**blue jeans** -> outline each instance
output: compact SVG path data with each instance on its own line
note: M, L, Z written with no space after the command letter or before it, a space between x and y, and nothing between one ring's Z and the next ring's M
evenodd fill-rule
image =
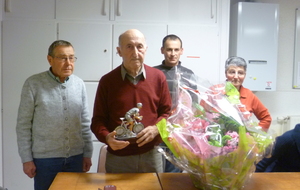
M49 158L35 159L33 160L35 164L36 168L36 175L34 178L34 189L37 190L48 190L55 177L58 172L83 172L83 154L79 154L81 155L72 156L67 158Z
M166 159L165 167L164 172L167 173L180 173L183 171L177 167L171 163L171 162Z
M181 173L182 171L182 170L173 164L164 157L163 156L164 162L164 173ZM164 142L163 141L160 145L166 152L172 155L173 155L173 154L169 148L168 148Z

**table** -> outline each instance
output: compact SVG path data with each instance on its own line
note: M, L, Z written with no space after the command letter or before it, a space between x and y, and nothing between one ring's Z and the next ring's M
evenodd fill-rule
M299 190L300 188L300 172L282 173L275 173L271 172L273 173L254 173L251 178L249 182L243 190L261 190L259 189L266 190Z
M161 186L158 178L156 173L136 173L116 174L94 173L80 173L62 172L58 173L50 187L49 190L100 190L97 188L103 189L105 185L113 185L117 186L117 190L161 190Z
M300 190L300 172L298 173L253 173L252 177L243 190L296 190ZM171 190L175 189L182 190L198 190L194 186L188 174L186 173L160 173L158 174L163 190Z
M105 185L113 185L117 186L117 190L198 190L194 186L189 176L189 174L185 173L130 173L122 174L88 173L70 173L62 172L57 175L49 190L100 190L97 188L103 189ZM243 190L296 190L300 189L300 171L295 173L254 173L252 177Z
M160 180L161 185L163 190L200 190L195 187L194 186L191 179L190 180L189 174L185 173L158 173L158 177Z

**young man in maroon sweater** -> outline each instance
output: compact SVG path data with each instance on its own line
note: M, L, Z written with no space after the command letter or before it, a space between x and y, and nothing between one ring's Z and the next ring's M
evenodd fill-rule
M92 121L91 128L96 137L102 142L108 145L106 161L106 171L109 173L137 173L142 172L146 173L151 172L163 173L162 155L157 151L157 147L162 141L156 125L160 120L169 116L171 105L171 100L165 76L161 71L144 64L144 58L147 48L144 35L139 31L135 29L130 29L119 36L119 44L117 50L123 61L121 65L102 77L99 82L98 88L96 93L94 105L94 111ZM145 127L142 131L138 133L134 142L130 142L126 140L118 140L115 138L116 134L115 128L121 124L120 118L124 117L127 111L136 106L137 104L142 102L143 106L138 113L143 117L142 122Z

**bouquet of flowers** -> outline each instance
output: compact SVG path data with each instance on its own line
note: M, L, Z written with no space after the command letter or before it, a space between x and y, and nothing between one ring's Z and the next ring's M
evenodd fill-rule
M250 113L246 110L244 105L240 103L238 90L228 81L222 84L206 86L198 82L195 89L186 86L186 83L178 83L178 101L176 109L167 121L163 120L157 124L161 137L173 154L169 154L161 149L162 152L169 161L189 173L194 184L197 188L204 189L242 189L246 181L250 178L255 169L255 164L264 157L270 154L274 140L271 135L261 130L256 123L251 121L250 117Z

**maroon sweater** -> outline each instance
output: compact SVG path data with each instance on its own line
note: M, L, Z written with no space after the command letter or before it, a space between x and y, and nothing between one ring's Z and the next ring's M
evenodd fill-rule
M140 113L143 117L142 122L145 127L156 124L163 118L168 118L171 107L171 100L165 76L160 70L144 65L146 74L146 79L142 78L136 85L132 84L127 78L123 80L121 74L121 66L118 67L102 77L100 80L97 91L94 104L94 111L92 120L91 129L100 142L106 143L106 135L114 130L118 126L121 124L120 118L125 116L126 112L137 105L140 101L144 106L140 109ZM108 146L108 151L113 154L120 156L132 155L145 153L161 142L159 134L154 140L139 148L136 143L131 144L123 149L114 151Z

